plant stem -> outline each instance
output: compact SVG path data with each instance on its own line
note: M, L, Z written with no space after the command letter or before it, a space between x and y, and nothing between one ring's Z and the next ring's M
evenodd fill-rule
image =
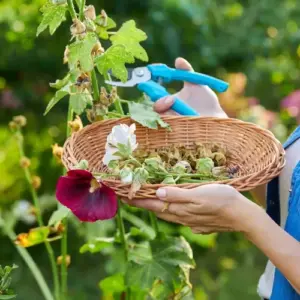
M39 286L41 291L43 295L46 300L54 300L54 299L48 286L39 268L28 252L26 248L24 248L17 246L14 242L16 238L16 235L14 231L8 228L4 228L5 232L10 239L21 256L27 265L36 281Z
M149 212L150 219L152 227L155 231L157 237L159 236L159 232L158 221L156 216L153 212Z
M124 117L124 113L120 99L116 99L114 103L116 109L118 113L123 115Z
M52 247L48 241L45 241L45 246L48 253L49 258L51 266L53 277L54 288L55 298L59 300L59 281L58 272L56 264L54 252ZM28 168L24 168L24 173L30 190L34 205L36 209L36 213L38 224L41 227L45 226L44 225L42 218L40 206L38 198L36 191L32 185L32 180L30 172ZM20 156L23 157L25 156L24 152L23 143L23 137L20 131L17 132L18 137L18 141Z
M67 0L69 11L72 18L72 20L76 19L77 15L76 17L76 12L74 7L73 0Z
M121 242L123 246L124 250L124 255L125 261L128 261L128 248L127 241L125 236L125 232L124 223L122 217L122 203L119 199L119 206L117 214L117 223L120 234L121 240Z
M92 85L94 100L95 101L99 101L100 98L99 89L96 73L95 69L93 69L91 73Z
M82 21L84 20L84 15L85 3L86 1L85 0L81 0L80 14L79 14L81 22Z
M64 231L62 235L61 248L62 261L61 268L61 299L66 299L67 295L68 287L67 281L68 277L68 268L66 260L67 254L67 244L68 238L67 240L68 234L68 223L66 217L62 222L62 223L64 227ZM66 134L67 138L71 133L71 129L68 125L69 121L73 121L73 111L71 106L69 102L67 118L67 125Z

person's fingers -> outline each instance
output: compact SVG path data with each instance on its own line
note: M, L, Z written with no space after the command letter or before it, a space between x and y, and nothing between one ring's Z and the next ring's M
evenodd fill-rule
M188 189L184 189L173 187L165 187L157 190L156 194L158 198L164 201L170 202L185 203L191 203L192 201L192 195L193 191Z
M185 226L188 224L185 222L185 218L181 218L175 215L173 215L167 212L163 213L157 213L156 215L158 218L163 220L169 222L180 224Z
M174 96L167 96L163 98L162 98L155 102L154 106L153 106L155 111L159 113L164 113L168 111L172 106L174 102Z
M189 71L193 71L193 69L191 65L188 61L183 58L180 57L175 60L175 65L176 69L186 70Z
M145 209L150 210L156 213L162 212L166 207L166 203L165 202L154 199L145 199L141 200L134 200L130 202L130 205L132 205L136 207Z
M193 233L198 234L209 234L219 232L231 232L235 231L231 228L227 227L222 227L204 226L200 226L196 227L191 227Z

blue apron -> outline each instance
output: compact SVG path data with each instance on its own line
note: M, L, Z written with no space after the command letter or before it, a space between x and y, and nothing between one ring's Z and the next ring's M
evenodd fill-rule
M293 172L291 184L291 190L289 198L288 212L288 216L286 221L285 230L287 232L297 240L300 242L300 162L299 162ZM271 298L270 300L300 300L300 296L294 289L285 277L281 273L277 268L276 268L273 288ZM274 221L280 226L280 212L279 189L279 178L275 178L270 182L268 186L267 197L267 212ZM285 143L284 148L286 149L299 139L300 139L300 125L298 127Z

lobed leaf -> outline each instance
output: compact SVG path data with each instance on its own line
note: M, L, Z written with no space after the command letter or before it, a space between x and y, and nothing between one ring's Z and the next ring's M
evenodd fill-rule
M62 22L66 20L66 19L65 15L67 10L68 10L67 5L58 5L54 4L50 1L49 1L41 8L40 12L41 11L43 15L42 20L37 30L37 36L49 27L50 34L52 35L57 29L61 24Z
M129 110L130 116L131 118L139 123L144 126L153 129L157 129L159 124L162 128L168 128L169 126L168 124L161 119L159 114L155 112L151 106L139 103L131 102L129 104Z
M54 97L52 98L48 104L44 113L44 116L48 114L51 109L62 99L67 95L70 94L70 85L66 85L55 93Z
M107 21L107 25L105 26L102 25L103 22L101 16L98 16L95 21L96 24L98 25L96 31L98 35L101 39L107 40L109 39L109 35L108 30L112 29L116 27L116 23L110 18L108 16Z
M111 36L110 40L112 41L113 45L124 45L126 46L126 50L132 54L135 57L143 61L148 61L148 56L146 52L142 46L141 47L140 42L144 41L148 38L147 37L146 33L141 30L136 28L136 24L134 20L130 20L130 21L125 22L115 35Z
M82 114L87 106L88 105L92 105L92 98L91 94L87 93L78 93L76 94L72 94L70 97L70 104L74 112L78 115Z
M124 280L124 275L120 273L118 273L111 276L107 277L99 282L99 286L100 288L107 297L110 296L112 297L115 293L119 293L118 294L126 290L126 288Z
M80 253L84 253L88 252L93 253L101 252L104 249L109 247L113 245L114 241L115 241L114 238L97 238L93 241L85 244L80 248Z
M131 253L125 279L126 279L126 284L130 286L136 286L145 289L150 289L156 279L162 280L164 285L168 286L173 285L173 278L177 278L182 271L181 267L189 268L193 268L195 265L192 255L191 249L183 237L179 238L171 237L173 238L167 238L163 240L154 240L149 243L151 249L143 248L145 250L137 252L138 255Z
M48 226L52 226L55 225L60 222L65 218L67 217L70 211L67 207L63 206L61 206L55 211L54 211L49 220L48 225Z
M128 78L128 72L125 65L127 63L134 63L134 58L131 53L126 50L125 46L121 45L113 45L102 55L96 58L95 62L99 72L103 75L107 76L108 71L111 70L113 75L114 76L119 79L123 82L126 82Z
M68 60L70 69L76 69L79 62L80 68L83 72L89 72L93 70L94 64L92 54L92 50L98 40L96 36L94 34L90 33L86 35L86 37L82 40L80 40L75 42L69 46L69 51Z

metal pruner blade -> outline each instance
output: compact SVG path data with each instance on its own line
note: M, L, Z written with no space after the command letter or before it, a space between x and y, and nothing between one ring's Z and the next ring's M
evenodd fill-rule
M146 67L137 67L139 68L128 69L128 80L124 83L120 81L118 81L106 80L105 83L110 85L124 87L132 87L140 83L145 82L151 80L151 74L150 70ZM112 73L110 72L109 72L110 74Z

